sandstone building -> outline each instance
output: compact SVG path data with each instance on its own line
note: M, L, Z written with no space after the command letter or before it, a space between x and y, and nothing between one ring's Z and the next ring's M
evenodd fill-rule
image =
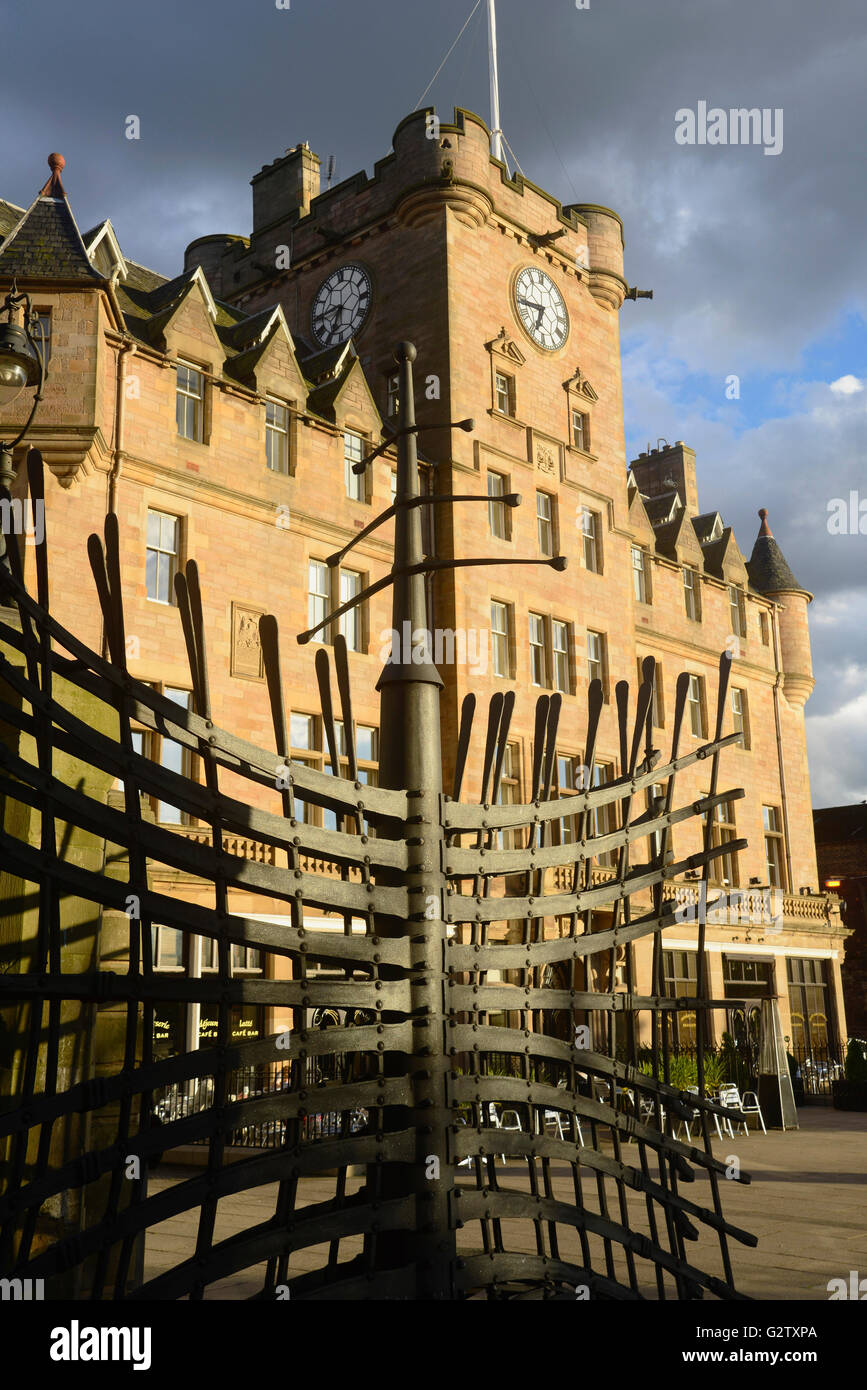
M489 132L480 118L459 109L450 125L417 111L396 129L391 152L366 173L321 192L318 156L300 144L253 177L253 233L202 236L187 248L181 273L169 280L125 258L110 220L79 234L54 160L52 179L28 210L0 202L0 286L27 289L42 316L51 355L45 400L27 442L42 449L50 474L47 509L55 616L95 648L103 640L84 547L108 510L119 518L130 669L183 704L191 689L171 580L188 556L201 567L215 721L245 737L273 747L257 623L266 611L279 619L294 757L327 767L311 649L292 638L388 571L391 526L365 539L336 570L324 563L390 502L395 454L388 449L360 483L350 465L392 432L398 407L393 349L400 339L416 343L416 411L422 425L474 418L473 434L438 428L422 436L422 486L434 493L472 493L488 503L436 507L425 538L438 557L568 557L566 575L531 566L438 572L429 584L430 627L455 643L443 662L442 722L448 787L462 697L518 691L501 797L516 802L530 798L534 696L543 691L563 694L556 776L562 797L581 785L589 678L604 681L606 708L593 777L610 781L621 765L613 692L649 655L659 662L654 737L667 756L677 673L690 673L685 745L693 748L710 739L720 652L733 660L725 733L741 728L745 743L722 757L724 785L746 789L714 826L719 844L745 836L750 847L716 860L715 876L730 898L727 919L707 925L712 997L736 1001L715 1018L716 1039L763 996L779 998L784 1034L804 1053L846 1036L840 975L845 936L834 897L818 889L803 711L813 685L807 611L811 596L788 567L765 514L749 558L699 485L694 452L681 441L625 459L618 312L635 294L624 277L624 232L617 213L596 205L564 205L491 157ZM361 776L375 781L381 736L375 688L390 637L390 599L386 591L339 624L349 644ZM670 994L695 992L695 887L686 879L675 887L685 923L666 932L664 965ZM158 959L166 970L186 968L180 934L158 929ZM650 944L634 946L636 988L649 993ZM183 835L202 834L171 806L157 805L153 814ZM153 736L146 751L169 766L181 765L176 744ZM180 1047L189 1019L164 1019L161 1046ZM678 859L701 847L698 821L674 839ZM478 796L482 748L475 738L464 795ZM680 797L707 794L701 771L681 773ZM251 1011L236 1020L239 1036L276 1023ZM238 910L268 914L268 901L240 894ZM261 969L256 953L238 952L237 970ZM779 892L777 921L766 920L767 889ZM678 1041L691 1043L695 1016L684 1014ZM200 888L176 874L172 889L194 896ZM239 840L231 850L255 858L262 846ZM513 492L523 499L517 510L500 500ZM567 814L556 833L573 833Z

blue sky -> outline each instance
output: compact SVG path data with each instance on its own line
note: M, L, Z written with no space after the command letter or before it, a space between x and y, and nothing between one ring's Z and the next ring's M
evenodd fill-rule
M503 129L525 174L563 200L603 203L624 217L629 283L654 290L654 300L625 304L621 316L628 455L660 437L686 440L697 452L701 504L720 510L749 554L762 505L795 572L816 597L811 613L816 690L806 709L815 805L867 800L867 535L831 536L826 525L830 502L854 489L867 499L867 263L863 248L867 187L863 174L867 9L848 0L729 0L725 6L681 0L594 0L580 11L571 0L498 0ZM126 254L169 275L177 272L187 242L210 231L248 232L251 213L249 177L300 139L335 159L340 180L387 154L395 125L415 106L472 8L471 0L292 0L288 10L271 1L149 0L146 6L91 0L84 7L46 0L38 5L18 4L3 15L5 49L28 60L7 63L0 92L1 195L26 205L44 180L49 149L66 155L65 183L82 228L111 215ZM675 142L676 112L707 107L756 107L784 113L782 150L772 157L753 146L683 146ZM426 98L448 119L455 104L489 114L484 3ZM141 140L123 138L128 114L141 118ZM739 377L740 399L726 399L725 382Z

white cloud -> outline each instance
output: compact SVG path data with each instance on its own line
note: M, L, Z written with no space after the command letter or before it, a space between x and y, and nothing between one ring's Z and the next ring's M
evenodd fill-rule
M843 395L851 395L863 391L864 385L858 378L851 374L846 374L830 384L831 391Z

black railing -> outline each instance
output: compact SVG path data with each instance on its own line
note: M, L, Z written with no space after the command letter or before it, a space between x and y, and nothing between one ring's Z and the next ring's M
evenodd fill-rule
M227 1099L230 1103L276 1094L290 1088L290 1068L288 1064L265 1064L238 1069L230 1073ZM154 1113L158 1123L163 1124L209 1108L214 1101L211 1077L202 1082L188 1082L165 1088L155 1096ZM360 1107L344 1112L325 1110L308 1115L298 1125L298 1140L308 1142L363 1132L368 1122L367 1111ZM281 1148L286 1140L286 1122L280 1118L243 1126L231 1131L227 1140L229 1146L251 1148ZM322 1079L316 1059L307 1059L303 1080L296 1084L315 1089ZM199 1146L209 1142L206 1137L192 1141Z
M798 1066L793 1082L796 1104L832 1104L832 1082L844 1079L845 1045L831 1038L822 1043L809 1046L802 1044L790 1045L790 1053Z

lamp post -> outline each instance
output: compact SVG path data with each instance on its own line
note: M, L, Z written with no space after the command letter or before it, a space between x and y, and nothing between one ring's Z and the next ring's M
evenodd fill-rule
M36 387L33 404L23 428L11 441L0 441L0 492L10 493L15 476L13 465L13 451L30 428L42 396L45 374L44 355L33 334L39 320L27 293L19 293L15 281L6 297L0 313L7 315L7 321L0 324L0 412L12 404L25 389ZM6 555L6 525L11 529L11 509L4 507L2 513L3 526L0 530L0 559Z

